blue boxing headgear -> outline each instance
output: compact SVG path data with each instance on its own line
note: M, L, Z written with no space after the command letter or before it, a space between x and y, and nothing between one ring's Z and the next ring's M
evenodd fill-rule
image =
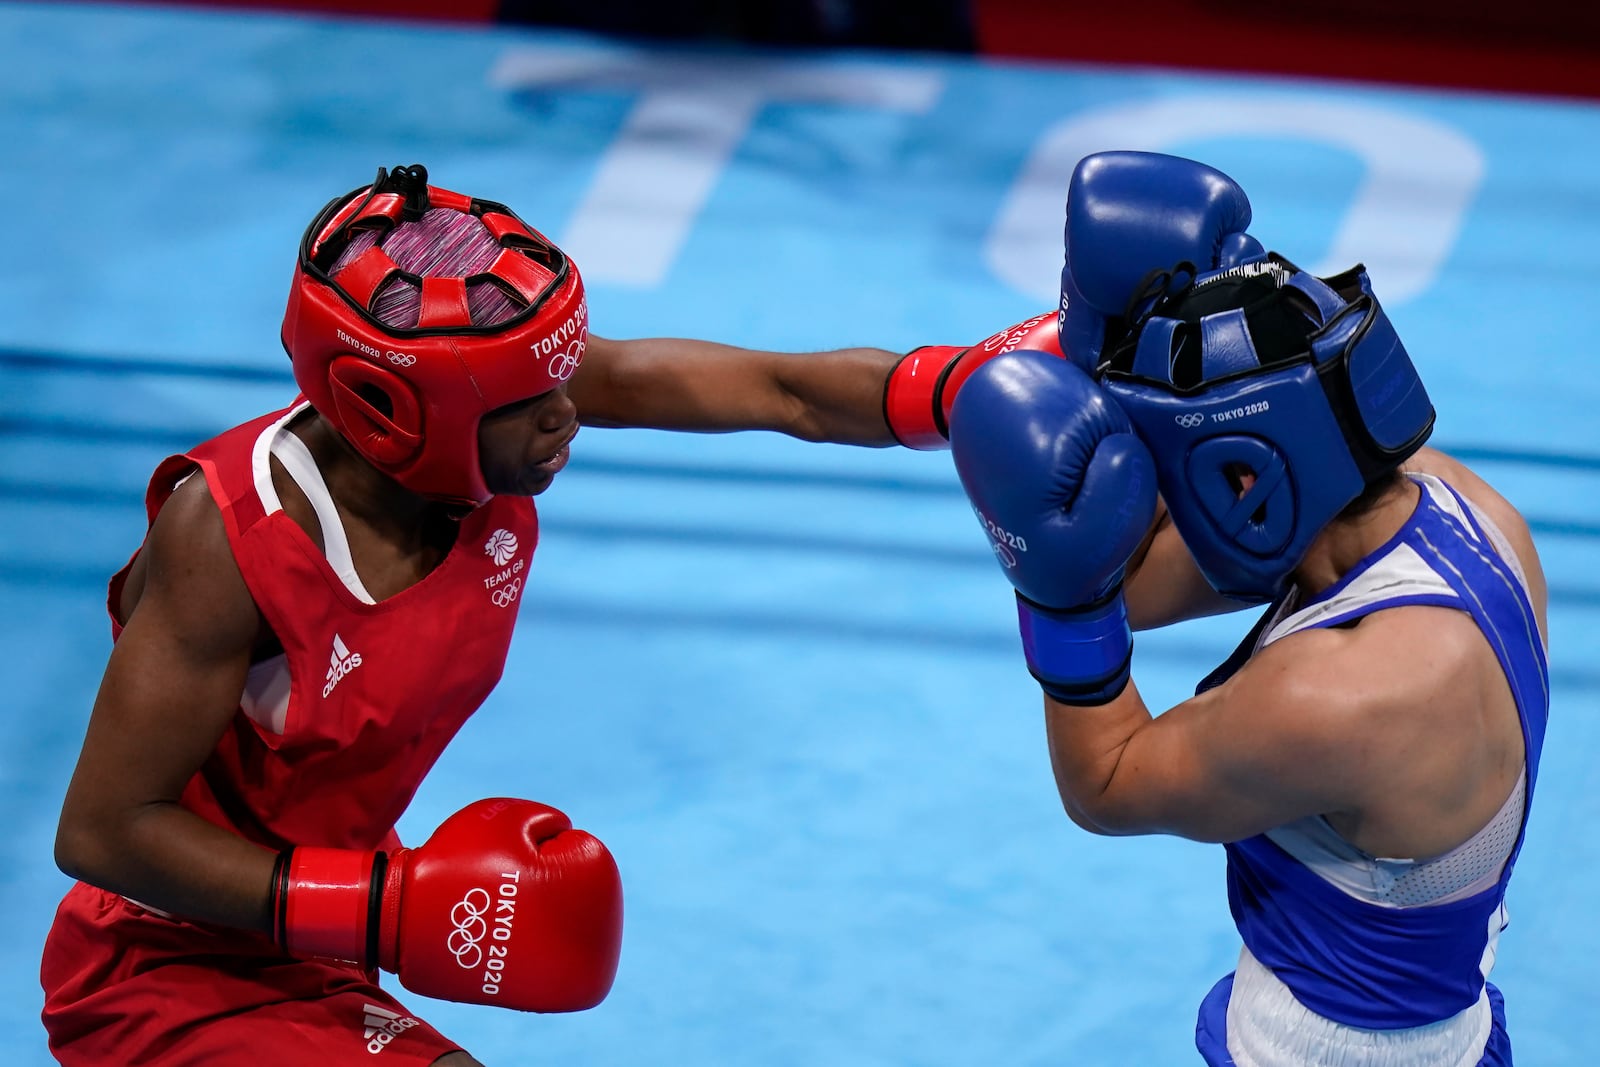
M1367 487L1392 471L1421 446L1431 432L1435 413L1421 380L1361 267L1321 280L1274 254L1239 267L1196 275L1189 263L1159 274L1154 298L1151 285L1133 299L1129 332L1098 369L1104 385L1126 411L1156 460L1159 486L1176 526L1211 586L1229 597L1259 602L1276 596L1319 532ZM1241 475L1247 471L1255 480L1241 498Z

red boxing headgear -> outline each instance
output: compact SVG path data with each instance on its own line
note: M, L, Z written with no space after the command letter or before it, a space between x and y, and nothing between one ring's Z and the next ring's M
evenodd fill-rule
M479 463L478 428L484 413L542 394L566 382L580 363L587 343L587 312L580 272L561 250L503 206L428 185L424 167L379 171L376 182L330 202L310 225L303 238L281 334L298 386L316 410L366 459L409 490L442 502L479 506L490 498ZM470 277L419 277L404 272L376 243L334 272L333 266L356 232L372 229L385 231L441 207L478 217L502 250L485 271ZM380 289L396 274L421 288L420 316L414 329L382 324L371 311ZM511 319L492 325L474 325L468 303L468 285L493 284L524 305Z

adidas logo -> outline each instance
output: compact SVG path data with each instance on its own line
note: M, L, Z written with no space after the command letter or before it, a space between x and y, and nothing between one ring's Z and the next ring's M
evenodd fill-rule
M370 1054L379 1054L397 1036L418 1025L418 1020L408 1016L402 1016L378 1006L367 1003L363 1005L364 1016L363 1021L364 1028L363 1039L367 1041L367 1048Z
M348 650L341 637L336 633L333 638L333 642L329 668L326 674L326 683L322 692L322 697L327 698L343 678L362 663L361 653L353 653Z

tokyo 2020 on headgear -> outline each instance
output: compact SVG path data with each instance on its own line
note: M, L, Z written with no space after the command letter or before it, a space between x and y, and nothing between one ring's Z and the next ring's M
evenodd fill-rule
M1367 487L1392 471L1423 444L1432 430L1435 412L1408 353L1374 295L1364 266L1320 280L1273 253L1252 263L1198 275L1189 263L1160 274L1152 304L1150 287L1135 297L1130 330L1099 369L1103 384L1125 409L1156 461L1159 487L1179 531L1211 586L1231 597L1254 601L1275 597L1320 530ZM1240 496L1242 471L1253 473L1254 481Z
M299 387L309 401L367 460L412 492L453 504L476 506L491 498L479 465L478 430L482 417L494 409L542 394L566 382L581 361L587 341L587 308L579 271L561 250L504 206L429 185L424 167L381 168L374 183L331 201L310 224L302 241L281 335ZM446 209L475 215L502 249L486 270L470 277L419 277L405 273L383 250L381 235L431 209ZM397 277L420 288L420 313L414 329L381 323L372 310L380 290ZM511 318L489 325L474 324L468 298L470 286L494 285L521 305ZM376 244L335 267L354 235L373 228L381 234Z

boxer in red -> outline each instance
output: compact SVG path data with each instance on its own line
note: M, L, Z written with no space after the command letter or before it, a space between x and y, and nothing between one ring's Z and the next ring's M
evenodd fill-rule
M43 954L44 1018L54 1055L65 1065L355 1063L470 1065L478 1062L378 986L380 969L421 995L534 1011L581 1011L605 997L617 968L622 916L620 877L607 849L553 808L527 800L491 799L466 806L417 848L401 848L393 827L439 754L500 678L538 530L533 502L563 467L580 422L706 431L770 429L815 441L944 448L950 400L975 365L1012 347L1057 349L1053 317L1030 320L975 346L779 355L687 340L611 341L591 336L577 265L503 206L429 185L422 167L403 167L327 204L302 240L282 333L302 397L160 464L149 485L147 539L111 583L108 602L115 642L61 815L56 859L78 881L63 900Z

